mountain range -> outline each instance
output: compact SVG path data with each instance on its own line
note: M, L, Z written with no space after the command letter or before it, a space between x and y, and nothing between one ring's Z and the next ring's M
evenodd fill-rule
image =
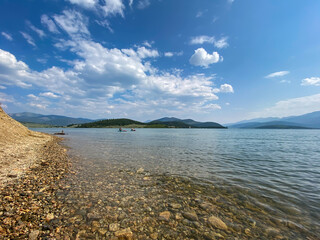
M56 126L65 126L73 124L80 124L92 122L97 120L93 120L84 118L75 118L57 115L45 115L28 112L25 112L21 113L17 113L9 114L12 118L20 122L25 123L33 123L49 125Z
M314 112L298 116L294 116L281 118L277 118L273 117L269 118L259 118L247 120L242 121L230 124L226 124L227 127L232 128L278 128L283 129L287 128L291 129L296 128L298 129L303 128L320 128L320 111ZM75 118L57 115L45 115L27 112L21 113L14 113L9 115L16 120L23 123L28 123L45 124L51 126L57 126L80 125L82 124L96 122L102 120L95 120L84 118ZM143 123L138 122L146 127L150 126L167 127L173 127L186 128L190 127L199 128L223 128L225 127L215 122L200 122L190 119L181 119L173 117L166 117L158 119L149 121Z
M242 121L230 124L225 124L230 128L320 128L320 111L315 111L317 112L314 112L298 116L294 116L279 118L259 118L247 120Z

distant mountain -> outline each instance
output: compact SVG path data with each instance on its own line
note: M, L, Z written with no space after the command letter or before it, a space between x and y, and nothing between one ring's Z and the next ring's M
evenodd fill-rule
M204 128L225 128L225 127L215 122L198 122L191 119L180 119L172 117L166 117L159 119L152 121L153 122L161 122L168 125L169 123L171 124L175 123L176 126L179 122L182 127L181 123L185 124L185 127ZM172 126L174 126L173 124Z
M92 122L73 126L79 128L106 128L113 127L136 128L226 128L217 123L211 122L197 122L191 119L182 120L177 118L163 118L146 123L141 122L122 118L124 119L109 119Z
M298 116L294 116L281 118L275 118L255 119L243 121L241 121L233 124L229 124L227 125L231 128L272 128L269 126L273 126L276 128L320 128L320 111L316 111L318 112L314 112ZM264 121L267 120L269 121Z
M31 123L44 124L56 126L65 126L73 124L80 124L84 123L93 122L94 120L83 118L73 118L64 116L56 115L45 115L27 112L22 112L24 113L17 113L9 114L12 118L20 122L27 123Z

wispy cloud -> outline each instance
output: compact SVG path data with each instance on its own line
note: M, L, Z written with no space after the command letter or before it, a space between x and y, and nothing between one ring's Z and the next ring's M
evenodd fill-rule
M7 40L12 41L13 40L12 36L8 33L4 32L1 32L1 35L4 36Z
M103 12L105 17L120 15L123 17L124 17L124 12L125 6L122 1L123 0L105 0L105 4L104 5L100 5L100 9L101 8Z
M320 77L309 77L311 78L306 78L302 80L301 85L306 86L320 86Z
M316 95L307 96L303 97L295 98L284 100L278 102L273 106L269 108L264 109L261 111L250 114L250 118L271 117L284 117L296 115L300 115L315 111L319 111L320 109L320 94L316 94Z
M99 0L69 0L70 3L78 5L85 8L94 8L98 1Z
M289 71L281 71L277 72L271 73L269 75L265 76L265 78L269 78L280 77L284 76L290 73Z
M150 4L150 0L139 0L138 4L137 5L138 10L139 9L143 9L148 7Z
M112 33L114 33L114 31L111 27L111 26L110 22L106 19L104 20L100 20L102 21L96 20L95 22L99 25L107 29Z
M41 23L48 28L49 31L53 33L59 33L59 31L56 26L56 25L48 16L44 14L44 15L41 16Z
M227 43L228 37L222 37L219 39L217 39L213 36L202 35L200 36L192 37L190 41L191 46L192 45L199 44L209 43L214 44L215 47L219 48L223 48L228 47L228 41Z
M35 47L36 47L36 45L32 37L28 34L24 32L20 32L21 34L29 44Z
M30 21L26 21L27 24L30 28L31 29L38 34L40 38L41 38L45 37L46 33L45 35L44 31L34 26Z
M183 51L179 51L181 52L165 52L164 55L166 57L181 56L183 55Z
M54 15L53 17L58 26L66 32L71 36L80 36L82 37L91 35L87 27L88 23L88 18L81 14L81 13L74 10L64 10L62 15Z

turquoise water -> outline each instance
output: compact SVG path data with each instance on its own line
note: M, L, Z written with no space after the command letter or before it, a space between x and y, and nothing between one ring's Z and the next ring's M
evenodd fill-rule
M64 129L67 134L65 144L71 147L71 154L79 156L85 161L99 163L108 162L117 165L121 168L137 169L141 167L152 173L182 176L201 181L205 180L229 192L237 192L281 219L287 219L311 231L320 232L320 130L285 130L203 129L139 129L135 132L118 133L116 129ZM39 131L54 132L58 129L37 129Z

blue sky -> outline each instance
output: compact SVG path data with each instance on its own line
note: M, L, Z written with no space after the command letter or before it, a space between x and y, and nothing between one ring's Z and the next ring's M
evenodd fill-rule
M0 0L0 102L8 113L27 111L45 114L54 114L95 119L126 117L142 121L168 116L224 123L259 117L281 117L302 114L320 110L320 1L314 0L305 1L295 0L202 0L196 1L172 0Z

